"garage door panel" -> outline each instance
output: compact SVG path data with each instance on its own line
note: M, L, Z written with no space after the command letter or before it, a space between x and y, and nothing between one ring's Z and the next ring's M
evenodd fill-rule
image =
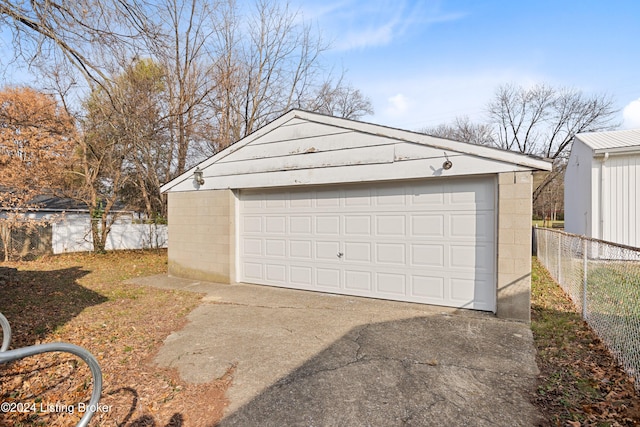
M286 257L286 240L282 239L265 239L265 256L270 257Z
M313 218L310 214L306 216L293 216L289 217L289 234L304 234L308 235L312 234L313 226Z
M245 279L251 281L249 280L254 280L261 281L264 279L263 270L263 264L254 262L243 262L243 266L242 264Z
M492 305L492 296L487 290L489 283L488 278L467 278L455 277L450 279L450 296L451 300L458 302L459 306L466 308L485 310L490 310Z
M332 262L340 260L338 254L341 253L341 245L339 241L316 241L315 246L316 250L315 254L316 259L323 261L330 261Z
M361 295L360 291L370 291L373 289L372 282L372 271L352 270L345 270L345 279L344 281L346 290L357 291Z
M376 236L405 238L406 234L406 215L381 215L375 217L375 232Z
M333 216L316 216L316 228L315 232L319 235L340 235L340 215L335 215Z
M494 242L495 228L495 216L493 212L483 211L485 212L478 212L476 220L478 226L476 229L476 238L478 242Z
M372 206L371 193L372 190L368 188L356 188L354 189L345 189L343 197L344 205L348 207L355 207Z
M309 208L313 207L313 198L308 197L308 193L299 191L297 192L292 192L290 195L290 207L294 209L299 208Z
M467 239L471 236L477 237L477 233L478 225L476 221L477 217L474 213L465 214L455 213L450 215L449 228L450 226L448 235L452 238L461 238Z
M406 196L405 191L399 191L397 186L380 186L377 191L375 198L377 206L390 206L401 207L406 206Z
M491 247L486 244L479 244L473 245L468 243L466 244L451 244L449 247L450 268L455 269L477 272L480 273L489 273L494 270L493 261L493 253Z
M315 203L316 207L321 208L340 208L340 191L336 189L337 190L329 190L317 191L315 197Z
M357 262L371 263L372 259L372 243L368 242L350 242L348 241L343 243L344 250L343 255L344 259L340 261L349 262Z
M342 284L341 278L342 274L340 269L336 268L316 267L316 285L321 288L330 289L335 291L340 289Z
M289 275L290 283L296 287L303 287L306 289L311 289L313 284L313 268L310 266L305 266L297 265L295 266L290 266L289 271Z
M406 265L406 258L405 254L406 250L406 243L375 243L376 254L375 259L376 263L385 264L389 264L401 266Z
M475 297L475 292L476 284L474 279L452 278L450 281L450 297L452 300L459 301L462 306L472 303Z
M344 230L344 234L348 236L350 235L369 236L371 235L371 217L368 215L345 215L344 218L345 229Z
M455 209L463 209L492 210L494 207L494 189L486 185L486 182L482 180L474 181L468 181L464 180L451 184L450 191L450 205Z
M451 244L449 247L449 262L448 267L470 271L475 271L476 267L478 266L477 251L475 246L471 244Z
M406 274L382 273L376 273L376 289L379 293L394 297L406 297Z
M244 238L244 241L242 254L245 256L262 256L262 239Z
M444 237L445 227L445 214L415 214L411 216L411 235L415 237Z
M286 231L286 216L267 216L265 220L265 232L271 234L284 234Z
M432 209L444 207L445 194L444 185L443 183L423 183L421 184L417 184L411 187L411 204L415 206L427 206Z
M313 242L309 240L289 240L289 256L292 258L311 260L313 256L312 247L313 249Z
M286 206L286 202L285 198L281 195L279 194L275 194L277 195L271 195L267 198L265 202L266 206L267 209L278 208L285 208Z
M444 299L444 278L442 277L420 275L416 274L411 276L411 291L410 295L425 302L430 302L436 304L441 303Z
M411 244L411 257L410 266L417 267L428 267L443 268L445 265L445 244Z
M242 221L242 232L247 233L262 233L262 217L256 216L245 216Z
M287 283L287 277L286 273L287 269L286 265L282 264L278 264L271 262L266 265L265 270L265 280L278 284L282 285Z
M353 295L485 310L495 310L495 181L491 178L466 179L428 180L424 182L384 183L373 185L359 184L325 187L240 191L240 281Z

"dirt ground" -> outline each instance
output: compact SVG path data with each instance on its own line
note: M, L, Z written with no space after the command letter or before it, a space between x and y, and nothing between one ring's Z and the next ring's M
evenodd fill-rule
M213 426L221 417L226 404L225 392L232 379L232 371L209 383L196 385L182 382L175 371L158 367L151 361L166 336L184 325L185 317L200 301L198 294L122 285L122 281L135 276L157 274L166 271L166 252L120 252L103 255L86 254L50 257L26 263L3 264L19 269L14 279L0 287L0 309L12 325L12 348L48 342L64 341L85 347L97 358L102 369L104 384L99 413L94 416L91 426ZM31 425L64 426L74 425L82 415L78 402L87 403L92 389L90 372L84 362L74 356L61 353L48 353L0 366L0 401L9 403L8 411L0 411L0 425Z

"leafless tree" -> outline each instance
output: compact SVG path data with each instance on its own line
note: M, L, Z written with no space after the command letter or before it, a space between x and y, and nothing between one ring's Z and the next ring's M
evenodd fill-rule
M552 87L544 84L540 84L529 88L519 87L512 85L503 85L498 88L493 99L488 105L489 123L494 126L496 143L501 148L528 154L533 154L552 159L565 155L575 134L579 133L613 129L616 125L612 122L616 112L611 99L605 95L585 96L580 90Z
M322 113L329 115L355 120L367 115L372 115L374 112L372 104L369 98L364 95L361 91L343 82L343 75L335 82L328 78L314 93L311 94L312 98L301 107L307 110Z
M617 111L614 107L612 99L602 94L587 96L577 89L556 88L543 84L536 85L530 88L519 87L511 84L498 87L493 100L488 104L489 123L495 128L495 140L499 147L524 153L537 155L554 161L553 170L533 193L534 203L551 183L563 177L571 142L577 133L610 130L618 125L612 121Z
M162 179L166 181L186 171L188 158L195 145L201 145L208 137L209 126L213 118L212 113L204 101L217 86L217 77L212 70L216 59L212 54L210 47L217 32L216 14L221 2L196 0L162 0L157 3L157 18L161 21L165 33L164 37L150 40L150 48L155 59L164 67L166 74L166 88L165 93L168 109L166 113L167 124L174 147L169 153L167 161L171 166Z
M257 0L252 4L237 4L235 0L79 0L75 2L29 2L0 0L0 23L12 31L15 55L47 75L47 86L58 94L69 112L75 108L79 131L77 140L79 157L67 188L74 198L84 201L104 222L117 201L134 201L150 215L158 210L159 185L184 172L190 164L231 144L292 108L303 108L351 118L372 112L371 103L360 91L339 80L323 79L325 72L321 56L328 47L315 29L285 2L274 0ZM72 70L79 70L89 84L88 101L76 104L67 100L79 80ZM149 59L162 72L157 77L160 89L131 71L136 65L146 64ZM109 229L109 223L103 222L99 233ZM94 241L103 242L105 236L95 236Z
M481 145L494 146L493 129L488 124L480 123L474 123L466 116L461 117L456 117L452 123L439 125L435 127L423 129L421 132L434 136L465 142Z
M143 37L158 37L157 29L150 25L146 17L148 15L147 4L144 0L123 1L117 0L82 0L62 2L50 1L16 1L0 0L0 25L11 32L15 58L21 58L28 64L59 62L63 60L72 65L91 83L103 86L108 82L108 75L95 52L100 51L120 52L128 46L132 46Z

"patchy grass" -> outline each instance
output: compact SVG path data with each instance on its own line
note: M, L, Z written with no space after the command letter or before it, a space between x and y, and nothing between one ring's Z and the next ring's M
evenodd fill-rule
M570 300L541 264L534 258L532 276L532 328L537 349L537 362L541 372L538 386L537 403L552 425L561 426L629 426L640 425L640 403L631 379L627 376L589 326L583 321Z
M91 426L213 425L219 420L226 402L223 394L230 383L231 372L213 383L195 385L182 382L174 371L154 366L153 357L166 337L183 326L187 315L199 302L201 296L191 293L163 290L124 284L126 279L166 272L166 252L137 252L114 252L103 255L73 254L43 258L35 261L3 264L19 269L16 282L0 287L0 309L12 325L12 348L47 342L64 341L85 347L97 357L102 369L104 382L101 403L110 409L94 416ZM0 412L0 425L28 426L35 425L60 426L73 425L83 414L47 410L47 405L75 405L79 402L87 403L92 389L89 370L83 362L73 356L62 353L51 353L32 357L0 366L0 401L26 404L30 410L20 412Z
M564 221L562 220L550 221L552 220L532 220L532 226L551 228L563 229L564 227Z

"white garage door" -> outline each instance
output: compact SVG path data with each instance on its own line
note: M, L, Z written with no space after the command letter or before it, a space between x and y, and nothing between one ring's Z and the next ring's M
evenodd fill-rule
M495 307L495 181L491 178L474 178L395 183L350 185L241 191L239 215L239 280L244 282L334 293L493 311Z

